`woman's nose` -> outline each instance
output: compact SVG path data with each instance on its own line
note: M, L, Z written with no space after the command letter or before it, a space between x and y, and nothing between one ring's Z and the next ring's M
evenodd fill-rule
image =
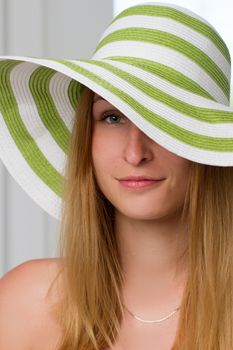
M124 157L126 161L135 165L139 163L143 160L148 160L152 158L152 146L153 140L151 139L142 131L136 126L132 123L132 124L129 128L125 145L124 152Z

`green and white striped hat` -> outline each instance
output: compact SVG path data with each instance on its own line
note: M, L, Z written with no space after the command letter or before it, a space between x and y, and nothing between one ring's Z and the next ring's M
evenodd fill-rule
M214 27L200 16L185 8L165 3L150 2L138 4L123 11L113 19L102 35L91 59L61 59L9 56L0 56L0 157L10 173L31 198L48 213L57 219L61 220L61 205L65 163L67 158L67 149L81 86L85 85L107 100L124 114L149 137L168 150L182 157L199 163L222 166L233 166L233 108L229 106L231 62L228 48Z

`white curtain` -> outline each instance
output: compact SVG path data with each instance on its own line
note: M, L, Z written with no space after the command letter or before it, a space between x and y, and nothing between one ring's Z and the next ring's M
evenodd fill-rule
M112 2L108 0L103 0L96 2L89 0L0 0L0 55L20 55L77 58L90 58L103 31L111 19L113 13ZM57 256L57 250L59 222L48 215L24 192L7 171L0 160L0 277L9 270L22 262L32 259L52 257Z

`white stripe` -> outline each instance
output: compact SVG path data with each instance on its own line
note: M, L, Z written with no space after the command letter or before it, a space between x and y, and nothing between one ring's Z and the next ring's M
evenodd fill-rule
M56 69L73 78L85 85L108 101L114 106L115 106L124 114L130 117L133 123L149 137L156 142L165 148L181 157L200 163L212 165L227 166L233 166L232 153L224 152L207 151L202 149L196 148L176 139L152 125L142 117L126 103L117 96L113 94L108 90L81 74L73 71L69 68L65 67L60 64L56 64ZM43 63L48 66L52 63L48 61ZM227 106L225 110L230 110ZM229 126L226 125L226 131ZM130 92L132 91L130 87Z
M192 106L200 107L204 108L215 109L224 111L226 110L226 106L204 97L182 88L177 86L178 85L173 84L167 80L155 75L140 68L131 65L123 62L114 61L105 59L105 62L124 71L125 72L133 75L147 83L169 95L170 95L179 100Z
M69 85L72 79L64 75L59 72L58 72L53 75L53 76L50 81L49 88L50 93L52 97L57 110L64 122L69 131L71 132L72 130L74 119L75 112L71 104L69 99L68 92Z
M217 101L224 104L230 104L227 98L222 90L214 80L208 75L204 69L186 56L169 48L163 46L146 43L126 41L127 42L114 42L106 45L99 50L94 54L93 59L98 59L107 58L111 56L128 56L140 58L145 58L168 66L169 67L174 69L183 74L197 83L203 88Z
M104 88L88 78L79 73L73 72L72 77L88 87L108 101L110 101L113 106L117 106L118 109L122 111L122 113L130 117L131 121L149 137L163 147L171 152L176 154L181 157L200 163L204 164L224 166L233 166L233 153L227 152L222 152L210 151L196 148L174 138L168 134L162 131L158 128L152 125L131 108L128 104L123 101L117 96L113 94L108 90ZM71 74L70 69L64 68L63 70L64 74ZM130 90L131 93L131 87Z
M204 164L224 166L233 166L232 153L226 152L218 152L205 150L196 148L176 139L152 125L142 117L126 103L123 100L95 82L81 74L76 72L62 64L48 60L21 56L3 56L3 59L8 58L14 60L22 60L39 64L56 70L78 81L92 90L104 98L126 115L130 117L128 118L149 137L156 142L173 153L184 158L200 163ZM232 109L226 106L225 111L232 111ZM229 124L226 124L226 128L229 128ZM82 62L76 61L80 63Z
M32 199L49 214L59 220L61 213L61 198L56 195L34 172L28 164L24 158L14 142L4 121L2 114L0 112L0 157L7 169L11 175L23 189L28 195Z
M131 16L123 17L112 23L107 29L104 34L104 37L118 30L129 28L141 28L159 30L175 35L185 40L198 48L211 58L219 67L228 80L230 80L230 73L231 67L229 63L219 49L215 46L213 42L205 36L199 33L193 29L177 21L173 20L169 18L161 17L157 17L138 15L133 15Z
M191 79L198 84L208 92L215 100L224 105L229 106L229 101L220 88L210 76L205 73L199 66L188 60L182 55L178 55L177 59L173 51L160 46L159 51L162 53L158 55L157 49L150 54L151 48L147 46L147 55L149 60L155 59L155 63L156 62L166 65L171 68L173 68L184 75ZM76 76L73 70L67 67L61 63L53 61L48 59L36 58L25 56L0 56L0 60L16 60L34 63L35 64L44 66L60 72L74 79L79 80L75 78ZM144 56L140 56L141 49L138 51L135 45L131 45L128 42L127 45L132 46L130 50L133 56L140 58L144 58ZM118 49L113 46L111 55L119 55ZM74 62L79 65L80 60L68 60L67 58L66 62ZM174 55L172 60L168 57L166 57L170 54ZM122 48L123 49L125 45L123 45ZM92 57L95 59L95 56ZM137 46L139 46L139 42ZM116 49L117 52L114 51Z
M12 87L18 106L22 121L24 124L27 130L34 140L40 150L54 168L61 174L63 173L64 169L63 169L66 158L66 154L62 150L55 141L43 123L38 113L38 111L32 95L29 88L29 80L32 73L38 67L33 64L23 63L18 65L13 68L10 75L10 79Z
M83 62L79 62L79 66L87 69L97 75L102 79L102 77L116 87L129 94L133 98L149 110L176 125L189 131L212 137L233 137L233 126L231 129L229 124L223 123L216 124L199 121L198 120L181 113L163 103L160 102L143 93L143 92L119 77L105 69L104 68ZM194 99L194 103L198 105L198 101L200 101L200 105L211 109L215 108L218 110L227 110L224 107L211 100L200 97L191 93L186 96L180 88L183 98L189 100ZM158 83L165 83L159 79L154 81L155 85ZM163 89L167 90L170 84L164 84ZM119 61L115 66L121 67ZM152 78L146 74L145 77L149 79ZM143 74L137 70L137 75ZM179 95L174 90L173 95ZM230 109L232 116L233 118L233 109ZM114 67L116 62L111 62ZM125 116L130 118L130 113Z

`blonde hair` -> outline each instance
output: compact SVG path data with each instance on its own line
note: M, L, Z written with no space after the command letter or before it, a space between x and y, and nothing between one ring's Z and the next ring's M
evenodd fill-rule
M114 233L114 208L100 190L95 179L91 155L92 123L92 109L93 91L84 86L80 98L70 142L67 164L61 227L60 253L62 264L63 298L55 307L55 314L63 332L58 350L102 350L113 345L119 332L123 314L123 307L121 301L121 293L123 282L118 249ZM188 218L189 241L186 253L188 257L188 276L179 313L179 321L173 350L224 350L233 348L233 280L233 172L232 167L217 167L191 162L191 175L186 194L181 220Z

